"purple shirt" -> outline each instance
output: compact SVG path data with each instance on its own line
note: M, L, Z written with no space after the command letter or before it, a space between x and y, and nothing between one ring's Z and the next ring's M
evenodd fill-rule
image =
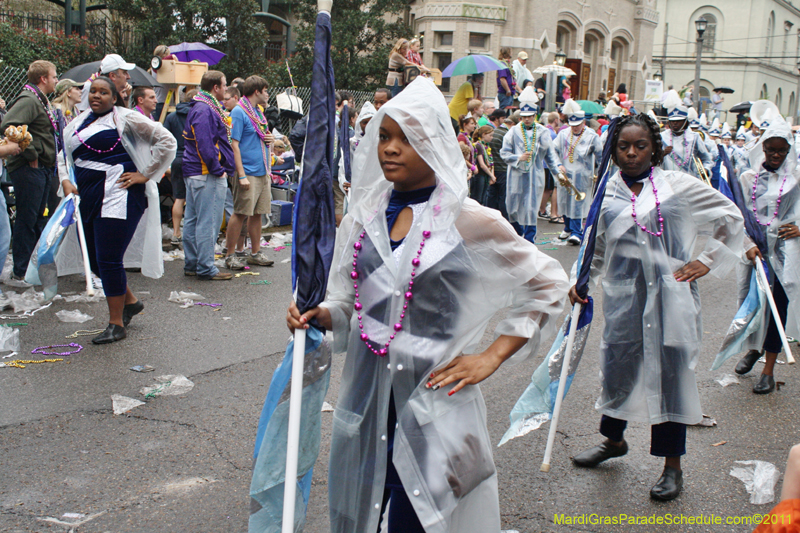
M513 92L514 83L514 79L509 68L497 71L497 90L499 94L505 94L505 89L502 85L501 80L506 79L509 89ZM508 65L508 61L500 61L507 65Z

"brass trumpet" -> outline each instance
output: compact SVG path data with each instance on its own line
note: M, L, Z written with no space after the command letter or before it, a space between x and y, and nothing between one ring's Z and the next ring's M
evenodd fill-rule
M557 178L561 186L567 189L567 191L575 197L576 201L583 201L586 197L586 193L579 191L564 172L560 172L557 174Z
M700 179L707 185L712 187L711 181L709 177L706 172L705 168L703 167L701 162L697 156L693 156L694 163L699 175Z

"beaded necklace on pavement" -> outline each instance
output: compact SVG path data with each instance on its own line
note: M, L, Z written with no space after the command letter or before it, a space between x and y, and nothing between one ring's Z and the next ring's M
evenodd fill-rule
M193 99L206 104L215 112L222 122L226 130L228 142L231 143L231 118L225 116L222 105L218 101L213 95L206 91L201 89Z

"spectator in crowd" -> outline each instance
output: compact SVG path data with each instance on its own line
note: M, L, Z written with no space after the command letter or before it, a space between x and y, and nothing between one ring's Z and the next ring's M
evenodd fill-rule
M214 247L221 223L228 176L235 172L235 162L230 141L230 123L219 100L224 96L227 86L224 73L210 69L202 77L199 91L192 101L192 107L187 117L183 135L186 140L182 167L187 189L183 239L185 258L184 274L188 276L197 275L200 280L230 280L233 274L220 272L214 264Z
M547 162L544 160L545 184L544 191L538 214L539 218L548 219L549 217L549 222L557 224L564 224L564 219L558 215L558 208L557 189L554 177L547 166ZM560 115L556 112L547 113L546 122L546 127L553 141L555 141L558 132L561 128ZM550 204L550 213L548 218L546 207L549 200Z
M487 207L498 210L507 221L508 215L505 203L506 186L507 164L503 158L499 156L502 146L504 137L514 124L513 120L505 116L503 110L495 110L490 119L496 126L493 132L492 139L489 144L491 148L494 159L494 167L495 183L490 185L487 202Z
M385 88L378 88L375 92L373 99L373 104L376 110L379 110L381 106L388 102L392 96L391 91Z
M470 184L470 197L482 205L487 205L488 197L488 189L490 184L494 184L496 180L494 173L494 159L489 144L493 136L493 128L490 126L481 126L474 131L472 135L475 152L475 159L477 171L476 175L472 177Z
M238 88L234 86L230 86L226 88L222 102L226 112L230 113L236 106L241 96L240 92Z
M450 115L454 123L454 127L457 127L457 122L460 116L468 114L468 101L475 99L481 100L480 90L484 80L484 74L480 73L469 76L467 81L459 87L452 99L448 105Z
M126 328L133 316L140 313L144 307L128 286L122 260L146 210L157 209L158 198L153 186L153 197L148 205L147 185L149 180L159 181L176 154L176 140L160 123L143 117L133 110L113 107L118 98L115 85L109 78L100 76L90 84L90 110L83 113L65 129L65 155L74 167L76 184L71 181L65 160L61 159L59 173L65 194L80 194L80 211L91 270L101 278L109 311L108 327L91 341L95 344L112 343L126 338ZM146 229L142 253L143 274L159 277L163 271L163 266L152 273L143 263L156 257L160 266L161 243L158 218L151 217L144 219Z
M70 79L62 79L57 84L55 90L55 97L52 102L52 106L54 117L58 125L59 132L63 132L64 127L72 121L78 113L75 108L80 101L81 97L81 88L83 84L74 81Z
M627 90L625 83L620 83L622 84L619 84L615 95L618 99L620 103L627 101L628 97Z
M153 87L156 97L157 104L154 114L155 120L161 120L161 115L169 89L163 86L158 85ZM168 46L164 45L160 45L155 48L153 55L154 57L158 57L163 60L168 59L176 59L171 53ZM158 69L149 68L148 72L156 79L158 74Z
M533 75L526 65L528 57L527 53L524 51L520 51L517 56L517 58L513 63L514 79L515 77L516 84L520 91L525 88L525 81L534 81Z
M76 106L78 112L81 112L89 108L88 96L91 83L98 75L102 75L106 76L114 82L116 90L121 102L127 102L126 91L130 77L129 71L134 70L137 66L133 63L127 63L119 54L109 54L104 57L97 74L93 74L84 84L82 91L81 103ZM124 103L119 103L116 105L125 106Z
M236 88L239 93L239 97L240 97L242 92L244 83L245 81L244 79L240 77L235 77L229 86L229 87L233 87Z
M183 134L187 117L192 106L191 101L197 93L196 88L184 93L183 101L176 106L176 110L168 115L165 120L164 125L177 140L177 149L175 158L171 165L170 181L172 185L173 195L172 217L173 231L171 242L174 246L182 245L181 221L183 217L186 195L186 187L182 167L185 140Z
M271 211L270 145L275 141L268 128L267 120L258 108L267 103L269 97L267 80L260 76L249 76L243 85L244 94L237 105L231 112L232 125L231 142L237 174L229 177L234 203L233 213L227 227L227 256L224 263L230 270L243 270L246 264L261 266L271 266L274 262L268 259L260 249L262 220L262 215L269 215ZM251 245L251 253L242 252L242 258L234 250L245 219Z
M472 139L472 135L478 125L475 119L468 115L462 115L459 119L459 125L460 131L457 137L458 142L466 144L469 148L471 152L469 159L470 167L474 176L478 169L475 166L475 148Z
M501 47L498 58L500 62L504 64L507 68L497 71L497 97L499 104L499 108L503 110L513 106L513 101L516 90L516 86L511 69L511 47Z
M424 73L430 72L424 65L416 65L406 57L410 49L408 40L401 38L396 43L389 55L388 62L388 71L386 85L391 91L392 96L396 96L403 88L404 84L404 67L409 65L418 66L419 70Z
M154 114L158 105L156 94L153 88L148 86L136 86L131 93L131 108L134 109L145 116L153 120L155 119Z
M483 104L483 112L478 121L478 127L487 126L495 127L493 123L491 122L489 117L495 110L495 105L493 101L487 99Z
M597 99L595 100L596 102L604 107L607 103L606 95L604 91L601 91L598 95Z
M711 97L712 107L713 112L710 118L720 117L719 116L722 111L722 106L724 101L724 97L722 95L722 90L719 88L715 88Z
M482 100L478 99L474 99L469 101L467 105L468 115L472 117L476 122L476 128L478 121L482 118L484 111L484 106Z
M420 39L415 37L409 41L409 48L406 57L411 63L420 67L424 67L427 71L428 69L423 64L421 56L419 52L421 45Z
M55 178L56 150L58 133L47 95L53 93L58 80L55 65L47 61L38 60L30 64L27 73L27 83L17 97L12 101L0 127L1 132L9 126L27 125L33 139L25 150L7 159L7 169L16 195L16 219L13 230L13 265L12 280L23 280L27 270L29 260L43 228L45 210Z

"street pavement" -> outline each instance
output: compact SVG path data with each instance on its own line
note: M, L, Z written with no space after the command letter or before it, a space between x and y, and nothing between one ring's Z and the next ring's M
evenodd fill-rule
M68 531L71 523L87 521L74 530L79 533L246 532L252 456L256 426L271 376L286 346L285 312L290 299L289 249L267 252L276 265L227 282L205 282L182 275L182 261L165 263L165 277L156 281L131 273L128 281L146 306L143 314L134 318L125 341L105 346L92 346L89 336L76 339L85 349L61 362L0 369L0 532ZM555 516L638 517L741 517L767 512L774 504L752 505L741 481L728 475L737 460L771 461L783 472L789 448L799 440L794 425L798 418L797 369L779 364L776 379L787 382L780 391L761 398L750 391L762 365L739 383L723 388L714 379L733 372L734 360L717 372L708 371L736 308L736 280L707 277L700 281L705 335L697 375L703 411L717 421L716 427L689 427L684 469L685 491L675 502L655 503L647 493L662 471L662 461L649 455L649 427L632 423L626 435L631 451L591 471L574 467L569 457L601 441L594 403L599 394L598 346L602 330L601 301L597 297L595 320L584 358L564 404L549 474L539 472L549 424L495 450L503 528L522 532L745 532L753 525L619 525L554 523ZM36 346L73 342L64 337L76 331L105 327L106 303L70 304L60 301L29 319L0 321L29 323L19 330L25 359ZM482 385L491 437L497 443L507 428L509 412L552 342L548 338L535 356L516 366L504 366ZM327 533L327 468L332 414L323 412L322 449L315 471L306 533ZM138 390L163 374L186 375L195 386L185 395L156 397L122 415L113 415L111 394L143 399ZM167 301L170 291L196 291L221 308L198 306L186 309ZM577 255L577 247L539 245L569 270ZM62 323L53 314L60 309L79 309L95 318L84 324ZM335 406L344 357L335 357L327 401ZM62 278L60 293L82 291L81 277ZM543 222L537 242L554 239L562 227ZM152 373L133 373L131 366L148 364L156 368ZM487 347L500 312L489 327L482 343Z

